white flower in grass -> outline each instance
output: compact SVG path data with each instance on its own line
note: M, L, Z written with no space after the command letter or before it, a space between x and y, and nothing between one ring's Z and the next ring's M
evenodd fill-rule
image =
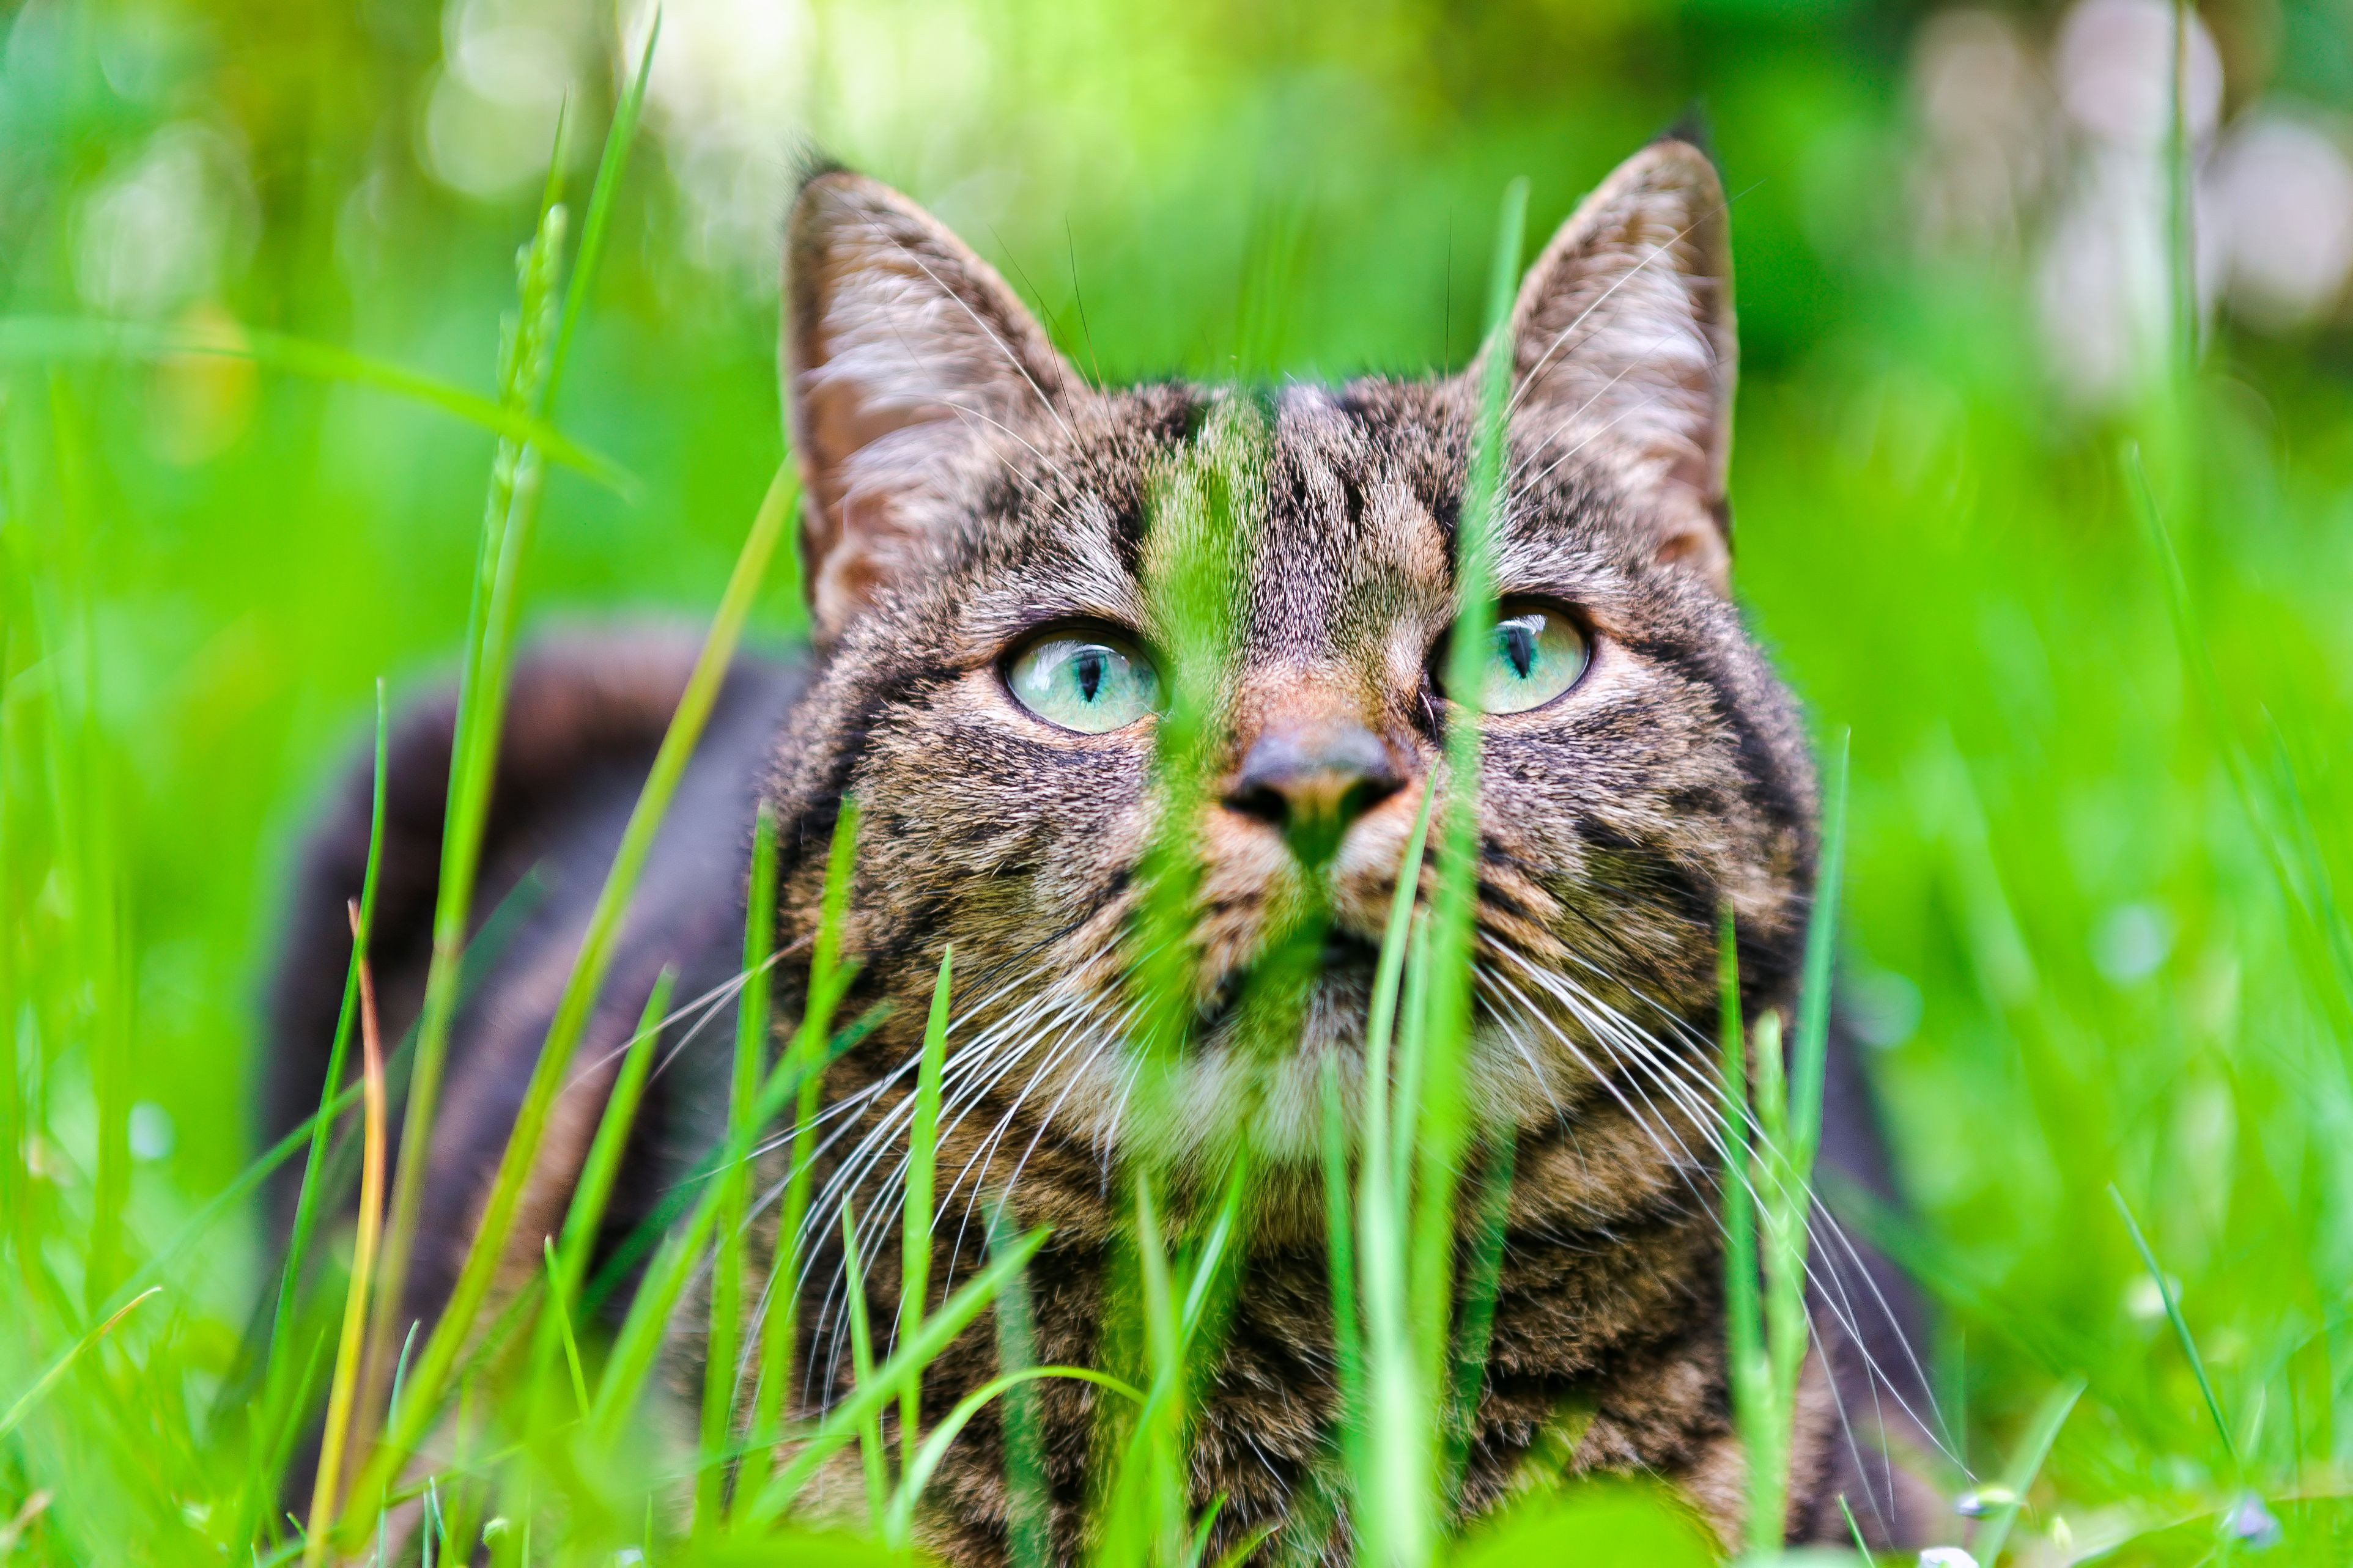
M1918 1568L1979 1568L1976 1559L1966 1550L1956 1547L1933 1547L1921 1551L1918 1559Z

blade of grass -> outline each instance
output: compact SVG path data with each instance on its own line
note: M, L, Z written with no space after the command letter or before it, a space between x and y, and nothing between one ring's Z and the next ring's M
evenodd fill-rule
M367 1301L381 1235L386 1149L385 1088L373 984L365 955L360 910L355 900L350 910L359 978L360 1028L363 1051L364 1152L353 1268L349 1279L342 1336L332 1383L305 1538L304 1563L311 1568L324 1561L347 1445L363 1351Z
M1774 1442L1773 1417L1767 1396L1768 1373L1764 1354L1765 1331L1758 1268L1756 1202L1751 1177L1755 1163L1751 1147L1746 1030L1742 1013L1735 917L1727 900L1719 914L1719 1045L1724 1161L1722 1189L1728 1376L1738 1432L1750 1462L1752 1482ZM1753 1489L1748 1531L1751 1550L1761 1531Z
M2045 1397L2022 1436L2005 1480L2008 1497L1982 1521L1972 1544L1980 1568L1995 1568L2027 1493L2034 1482L2058 1435L2087 1385L2079 1375L2063 1384Z
M2229 1424L2224 1416L2201 1355L2187 1324L2171 1281L2164 1272L2121 1191L2111 1183L2108 1193L2151 1279L2156 1283L2167 1318L2189 1363L2212 1423L2223 1447L2235 1480L2244 1467Z
M423 1158L463 973L463 955L513 655L521 565L535 527L541 489L540 443L512 437L502 440L494 460L476 574L457 714L431 950L374 1327L377 1341L387 1338L403 1300L423 1174ZM499 406L540 419L560 382L554 339L561 334L554 299L565 226L560 197L566 119L560 116L535 237L519 262L519 310L501 353ZM633 89L611 127L590 202L591 214L607 223L639 100ZM571 274L561 317L576 326L603 247L600 226ZM649 65L655 35L649 35L638 85Z
M556 1327L581 1416L585 1418L591 1409L585 1373L570 1317L553 1238L543 1238L543 1245L548 1295L548 1318ZM394 1401L397 1404L398 1393L396 1387Z
M1449 1384L1442 1495L1450 1514L1456 1508L1477 1424L1477 1408L1489 1353L1509 1218L1510 1197L1515 1161L1515 1141L1507 1128L1499 1137L1485 1173L1471 1269L1466 1280Z
M113 1331L132 1310L164 1289L161 1285L150 1286L83 1334L74 1344L50 1363L0 1416L0 1439L5 1439L32 1412L79 1358Z
M898 1334L904 1337L920 1328L930 1282L934 1173L945 1037L949 1016L953 947L944 947L922 1045L902 1206L902 1273ZM921 1420L921 1378L902 1391L899 1418L902 1472L913 1463Z
M738 1381L737 1350L748 1242L745 1210L752 1170L749 1160L732 1161L720 1177L719 1213L710 1293L701 1432L704 1459L696 1475L695 1523L699 1529L716 1524L723 1512L726 1475L715 1458L728 1447L733 1425ZM737 999L737 1026L729 1107L730 1145L748 1148L761 1081L768 1021L767 985L775 923L776 825L765 803L756 811L744 925L744 988Z
M1474 1019L1473 956L1479 879L1479 774L1482 725L1479 700L1493 626L1493 532L1504 495L1507 446L1506 408L1514 365L1509 322L1524 242L1528 185L1523 178L1506 186L1493 249L1478 409L1456 538L1455 605L1446 681L1450 705L1439 874L1430 915L1426 994L1412 1121L1398 1119L1398 1136L1409 1131L1416 1158L1407 1274L1415 1398L1423 1412L1399 1438L1411 1446L1411 1488L1396 1516L1398 1534L1388 1544L1395 1562L1422 1562L1433 1552L1440 1524L1443 1447L1439 1445L1455 1305L1456 1190L1469 1132L1465 1079Z
M1089 1383L1111 1391L1134 1403L1142 1404L1145 1394L1123 1380L1090 1368L1043 1364L1006 1372L966 1394L912 1453L902 1469L901 1482L889 1505L886 1540L903 1541L911 1537L914 1507L952 1443L974 1416L989 1403L1029 1384L1049 1377Z
M372 1391L383 1359L398 1336L430 1134L453 1022L512 661L521 561L535 513L529 446L503 439L494 458L478 554L459 685L428 962L370 1334L370 1362L363 1384ZM534 405L542 384L564 223L561 207L544 202L534 236L519 262L520 308L501 346L501 405L519 411Z
M1792 1125L1791 1153L1800 1184L1809 1180L1820 1142L1828 1029L1832 998L1837 926L1842 872L1851 742L1848 731L1841 731L1831 756L1825 782L1821 835L1798 999L1795 1047L1789 1080Z
M442 1317L428 1339L412 1393L371 1463L370 1480L380 1485L396 1472L431 1420L441 1391L491 1285L542 1133L617 944L623 917L673 795L718 695L745 620L789 514L793 488L788 466L780 468L752 525L704 643L615 852L483 1209L483 1215Z
M675 966L664 966L649 992L634 1035L617 1074L566 1214L560 1238L556 1280L563 1303L575 1301L586 1274L652 1062L676 978Z
M1414 913L1436 791L1426 788L1393 893L1368 1010L1362 1101L1362 1145L1357 1172L1356 1230L1359 1279L1333 1283L1334 1300L1352 1298L1361 1317L1358 1419L1344 1431L1345 1476L1355 1498L1359 1543L1368 1563L1388 1562L1388 1512L1384 1500L1397 1478L1388 1473L1410 1459L1407 1448L1374 1439L1388 1424L1414 1419L1409 1396L1403 1260L1403 1158L1412 1130L1406 1124L1393 1154L1393 1125L1398 1124L1402 1090L1391 1064L1401 993L1416 928ZM1418 1017L1419 987L1409 1012Z
M313 1117L294 1220L289 1236L273 1322L265 1388L282 1388L281 1340L290 1332L298 1291L316 1217L321 1173L334 1118L331 1109L340 1093L346 1057L358 1010L360 966L372 927L384 832L388 726L385 682L379 677L375 688L376 701L369 837L359 904L359 920L338 1019L322 1082L320 1112Z
M770 1470L769 1448L777 1434L797 1342L801 1237L809 1209L815 1167L816 1119L825 1079L823 1053L836 1007L855 977L857 965L841 962L841 943L855 863L859 813L854 798L840 801L831 837L802 1019L787 1058L797 1075L786 1191L761 1316L760 1372L751 1426L753 1449L738 1489L738 1502L758 1493Z
M1796 1377L1805 1349L1803 1226L1807 1196L1787 1153L1791 1139L1788 1074L1780 1013L1767 1008L1753 1026L1753 1103L1757 1127L1749 1171L1757 1194L1758 1240L1762 1261L1762 1388L1747 1448L1750 1490L1749 1548L1752 1554L1767 1558L1786 1545L1788 1476Z
M844 1203L841 1219L846 1271L845 1300L851 1334L853 1373L857 1386L872 1381L874 1374L873 1350L865 1287L866 1277L856 1242L854 1216L850 1205ZM858 1439L867 1495L869 1529L879 1529L883 1525L889 1488L881 1426L881 1404L877 1404L858 1426ZM919 1381L922 1368L916 1368L913 1374Z
M1051 1499L1046 1474L1043 1438L1033 1393L1026 1384L1008 1389L1000 1406L1008 1506L1008 1562L1015 1568L1048 1568L1052 1553ZM994 1309L999 1370L1008 1376L1035 1365L1027 1272L1017 1268L1006 1276ZM988 1257L999 1257L1012 1245L1014 1235L1000 1202L989 1210L987 1238Z
M1846 1525L1858 1554L1867 1568L1875 1563L1875 1557L1866 1541L1844 1493L1841 1492L1837 1499L1842 1521Z
M1386 922L1367 1016L1363 1099L1363 1170L1389 1173L1396 1086L1393 1080L1393 1058L1397 1019L1436 792L1426 788L1399 868Z
M635 73L615 108L592 188L577 256L556 332L548 372L549 402L562 381L574 339L586 310L590 287L597 273L619 187L634 140L662 26L661 13L655 9Z
M1186 1530L1184 1484L1171 1470L1171 1454L1182 1419L1181 1328L1172 1271L1149 1172L1138 1171L1133 1182L1132 1244L1137 1292L1134 1307L1143 1331L1145 1369L1149 1373L1146 1397L1113 1469L1111 1492L1102 1529L1102 1559L1110 1564L1181 1559Z
M860 1425L892 1402L902 1384L930 1363L989 1305L1008 1277L1025 1268L1050 1235L1042 1227L1030 1232L997 1256L909 1336L874 1375L832 1408L801 1443L789 1463L763 1488L745 1514L746 1524L755 1527L772 1522L785 1511L807 1483L845 1444L855 1440Z
M643 486L613 460L582 447L532 412L479 395L417 372L330 344L242 327L200 332L134 322L42 316L0 317L0 362L55 363L59 361L130 359L154 362L202 357L244 360L305 378L356 385L429 406L520 446L528 445L625 499L633 498Z
M1327 1259L1334 1337L1335 1380L1340 1397L1341 1415L1337 1431L1345 1468L1354 1474L1359 1457L1356 1452L1366 1416L1367 1392L1357 1292L1357 1271L1347 1157L1345 1121L1336 1063L1327 1058L1322 1079L1321 1148L1324 1190Z

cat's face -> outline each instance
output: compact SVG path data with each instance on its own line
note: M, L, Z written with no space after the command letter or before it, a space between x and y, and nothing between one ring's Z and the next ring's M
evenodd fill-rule
M1375 952L1426 792L1443 792L1444 657L1456 613L1454 531L1477 396L1473 376L1250 392L1173 384L1112 392L1084 385L995 275L928 217L871 182L829 174L807 185L793 217L787 342L794 433L808 489L804 559L825 662L782 757L776 794L797 833L815 836L845 792L863 807L853 938L875 986L915 1019L943 945L954 943L958 984L947 1092L1018 1140L1184 1155L1244 1137L1282 1160L1313 1155L1327 1061L1356 1084ZM1532 1131L1614 1102L1672 1100L1701 1058L1684 1030L1714 1007L1717 910L1736 908L1753 1002L1785 989L1811 858L1812 778L1791 710L1727 600L1722 485L1733 355L1721 192L1704 157L1672 142L1639 154L1572 218L1532 270L1515 314L1509 479L1495 553L1502 625L1483 661L1476 1113ZM1170 624L1204 536L1231 577L1229 650L1213 683L1207 787L1187 807L1199 859L1194 1037L1163 1093L1135 1095L1139 868L1169 806L1155 762L1186 626ZM803 850L785 914L806 928L820 857ZM1279 985L1270 953L1306 945L1310 978Z

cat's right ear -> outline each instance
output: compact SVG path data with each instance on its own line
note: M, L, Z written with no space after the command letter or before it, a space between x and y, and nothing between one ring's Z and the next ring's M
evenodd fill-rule
M1083 384L1001 278L934 218L872 179L835 169L807 180L791 212L786 239L784 349L788 428L803 480L802 566L814 632L819 642L831 642L884 584L922 565L930 541L955 520L948 489L956 464L980 444L1053 416Z

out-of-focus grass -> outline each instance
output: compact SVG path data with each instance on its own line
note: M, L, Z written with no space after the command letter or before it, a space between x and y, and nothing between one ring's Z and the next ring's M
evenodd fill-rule
M1903 48L1914 12L1859 5L1797 20L1735 5L1605 6L1171 15L1104 5L833 9L809 120L839 152L932 202L1013 276L1079 363L1110 376L1459 365L1472 349L1493 194L1527 174L1535 232L1695 93L1707 97L1734 205L1746 352L1735 479L1741 590L1823 732L1854 737L1844 961L1915 1212L1895 1239L1942 1303L1934 1361L1956 1447L1981 1478L2003 1478L2054 1389L2085 1381L2010 1536L2014 1550L2195 1563L2217 1551L2217 1512L2258 1489L2286 1531L2267 1561L2341 1562L2353 1408L2343 1391L2353 1255L2353 995L2340 962L2353 785L2353 409L2342 327L2280 340L2218 327L2187 419L2084 413L2052 393L2020 264L1924 258L1905 223ZM48 1558L198 1554L248 1459L208 1414L267 1271L253 1214L234 1208L162 1270L165 1288L46 1383L104 1302L245 1166L254 1002L293 834L331 763L364 737L379 674L399 690L455 668L492 437L417 401L238 359L10 355L0 367L0 1251L8 1281L0 1356L0 1534ZM0 34L0 288L8 314L276 334L338 345L492 396L495 346L534 191L469 199L427 173L425 109L486 5L25 5ZM662 157L639 156L549 420L638 479L630 499L553 469L522 594L529 624L609 613L707 616L778 455L773 276L714 239L658 93ZM156 202L160 281L113 288L93 237L126 189ZM2162 497L2180 602L2121 449L2191 440L2201 493ZM599 10L577 34L575 113L600 126L629 53ZM2213 1384L2227 1445L2107 1188L2126 1195ZM216 173L178 208L134 176L175 145ZM779 569L754 613L755 636L795 635L796 587ZM2325 101L2346 89L2311 48L2282 52L2291 86ZM2289 39L2329 38L2326 5L2279 7ZM919 93L935 54L964 59L955 93Z

